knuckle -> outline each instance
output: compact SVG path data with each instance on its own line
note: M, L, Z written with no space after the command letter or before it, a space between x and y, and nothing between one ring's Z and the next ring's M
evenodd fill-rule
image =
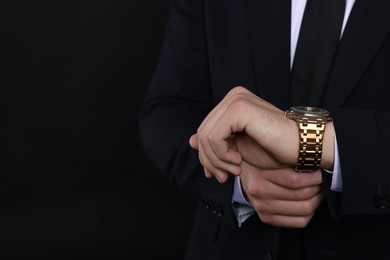
M266 214L262 214L258 213L258 215L261 221L266 224L273 224L273 220L274 221L272 217L272 215Z
M233 101L229 104L230 109L232 109L234 111L238 111L238 113L242 111L242 109L244 113L246 109L247 100L244 94L240 93L238 94L236 94Z
M264 203L262 203L258 201L254 201L253 203L252 201L252 205L256 212L263 214L266 213L265 208L263 204Z
M307 188L304 188L300 190L293 192L295 193L295 197L299 200L303 200L308 199L312 197L314 192L313 189L314 188L309 187L305 187Z
M203 143L204 141L205 139L206 141L206 136L205 131L198 131L198 142Z
M306 201L302 203L301 212L302 215L307 216L312 215L315 210L315 208L312 202L310 201Z
M311 218L300 218L297 222L297 228L306 228L309 223L310 219Z
M213 172L217 169L216 168L209 160L203 160L202 163L203 167L208 170L208 171Z
M205 138L210 144L215 138L212 132L208 132L206 136L205 137Z
M252 182L251 182L247 184L247 188L246 191L250 196L260 198L262 194L261 193L261 189L259 189L259 187Z
M243 93L245 93L250 92L247 89L241 86L237 86L233 88L232 88L229 93L231 95L235 95Z
M285 182L286 182L286 186L292 189L295 189L299 187L299 179L298 174L292 173L294 174L290 174L286 175Z

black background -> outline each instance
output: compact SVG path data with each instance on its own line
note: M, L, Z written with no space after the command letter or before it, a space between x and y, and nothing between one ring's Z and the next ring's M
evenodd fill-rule
M138 110L156 64L163 38L164 26L168 18L169 0L39 0L33 1L1 0L0 5L0 217L0 259L28 259L32 256L50 259L181 259L190 233L194 203L186 194L170 184L149 162L142 149L138 136Z

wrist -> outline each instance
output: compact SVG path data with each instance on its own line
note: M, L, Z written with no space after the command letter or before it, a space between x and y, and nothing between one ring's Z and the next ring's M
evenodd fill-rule
M334 168L334 149L335 151L334 142L335 137L334 132L334 127L333 122L328 122L325 129L324 136L323 146L322 157L320 166L321 168L330 170Z
M296 122L299 130L299 141L298 158L294 167L297 172L312 172L316 171L323 166L330 167L333 165L333 153L332 144L335 145L330 141L334 140L333 133L333 127L330 123L332 120L328 111L322 108L302 106L295 106L285 111L286 117ZM326 156L323 155L325 138L327 138ZM321 159L325 158L324 163ZM329 125L331 129L327 129Z

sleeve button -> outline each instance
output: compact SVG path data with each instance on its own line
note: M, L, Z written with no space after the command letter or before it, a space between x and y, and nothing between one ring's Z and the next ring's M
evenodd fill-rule
M389 201L389 197L385 194L381 193L376 195L374 201L374 205L378 208L382 209L389 208L390 204Z

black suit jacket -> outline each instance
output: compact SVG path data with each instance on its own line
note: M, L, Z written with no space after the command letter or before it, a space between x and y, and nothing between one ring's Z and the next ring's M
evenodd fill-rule
M290 48L290 23L291 3L287 0L172 0L171 5L170 20L166 28L166 36L159 63L140 114L141 137L146 151L154 164L173 182L192 194L200 202L191 240L188 249L187 259L276 259L280 229L262 223L255 214L239 229L231 205L233 177L225 184L204 178L197 154L188 144L188 140L208 113L224 96L230 89L238 85L245 87L282 109L289 107ZM390 259L390 248L387 241L390 234L390 213L388 196L390 192L390 36L390 2L386 0L356 0L339 47L328 85L324 106L331 111L334 122L340 156L343 182L343 193L328 191L326 198L305 230L305 238L307 259ZM324 173L324 183L330 188L330 176Z

